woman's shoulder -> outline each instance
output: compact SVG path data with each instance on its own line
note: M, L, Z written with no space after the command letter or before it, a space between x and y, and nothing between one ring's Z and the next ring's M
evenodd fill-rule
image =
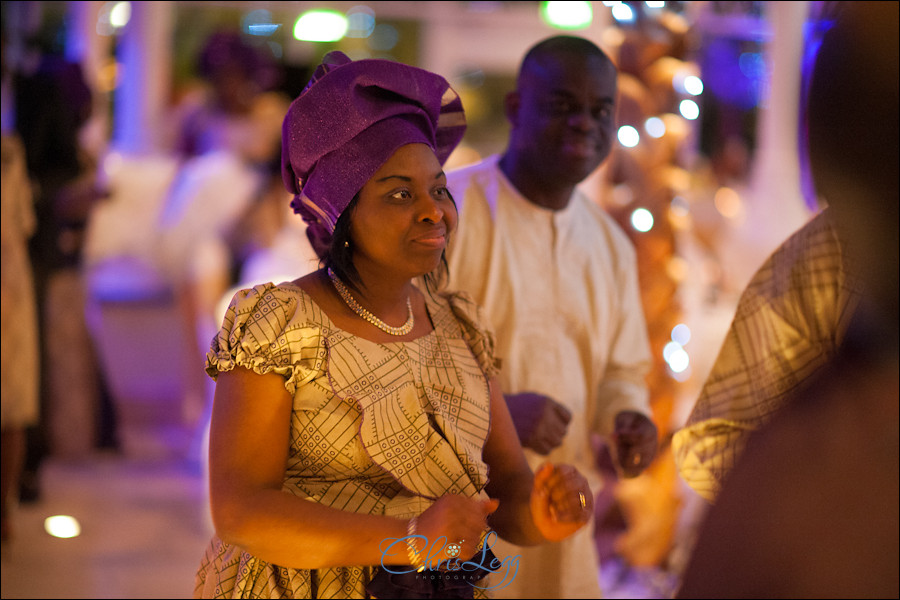
M275 371L288 379L288 389L292 394L297 383L320 370L323 353L323 338L328 325L327 317L304 290L291 281L277 284L265 283L236 291L223 319L222 325L215 337L207 354L206 370L213 378L220 372L242 366L260 374Z
M257 327L264 327L269 332L276 335L289 326L320 327L327 325L327 317L312 298L297 281L276 283L262 283L238 290L234 294L224 316L224 324L233 323L253 324Z
M451 289L446 289L439 292L433 296L439 304L445 307L455 313L474 314L480 310L480 306L474 300L469 292L463 290Z

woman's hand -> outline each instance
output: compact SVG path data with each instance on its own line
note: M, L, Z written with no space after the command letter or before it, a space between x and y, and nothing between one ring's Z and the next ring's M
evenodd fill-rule
M467 560L476 554L483 532L488 529L487 517L498 508L499 500L482 500L456 495L446 495L439 499L418 517L415 534L425 537L427 541L415 539L421 563L425 563L430 568L438 568L438 561L442 566L446 566L446 561L453 558ZM458 545L458 547L448 548L448 545Z
M530 503L531 512L534 523L548 541L560 541L570 536L588 522L593 510L593 497L586 479L571 465L553 465L546 462L535 474Z

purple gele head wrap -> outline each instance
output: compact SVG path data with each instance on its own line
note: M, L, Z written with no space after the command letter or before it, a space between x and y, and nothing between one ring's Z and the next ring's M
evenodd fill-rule
M443 77L421 69L393 61L374 59L351 61L343 52L335 51L326 55L304 90L291 104L283 124L282 153L282 177L287 190L295 195L290 206L308 223L307 235L321 258L329 248L337 219L368 180L400 147L412 143L423 143L431 146L442 166L462 138L466 126L461 100Z

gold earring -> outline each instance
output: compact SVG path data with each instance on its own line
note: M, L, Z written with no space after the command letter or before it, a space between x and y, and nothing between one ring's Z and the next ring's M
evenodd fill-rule
M349 248L350 245L348 241L345 240L344 244L343 244L345 248Z

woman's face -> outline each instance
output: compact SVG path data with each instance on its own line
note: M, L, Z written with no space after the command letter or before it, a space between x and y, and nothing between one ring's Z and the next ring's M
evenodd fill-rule
M446 178L439 162L431 148L423 144L409 144L398 149L361 189L356 207L351 215L350 236L354 264L361 276L394 277L407 279L429 273L438 267L451 233L457 226L457 210L446 186Z

